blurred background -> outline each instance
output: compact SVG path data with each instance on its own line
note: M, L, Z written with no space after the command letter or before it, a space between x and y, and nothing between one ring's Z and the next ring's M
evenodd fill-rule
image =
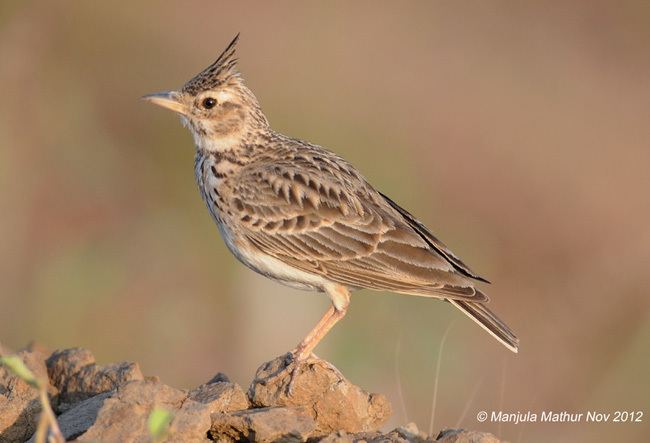
M650 172L650 4L643 2L554 2L542 4L507 2L305 2L225 3L209 1L115 3L4 1L0 7L0 205L0 342L17 350L33 339L53 349L76 346L91 348L101 363L131 359L173 386L193 387L221 371L247 386L259 364L292 349L329 306L325 296L292 290L258 276L235 261L224 245L195 188L192 139L174 115L137 100L143 94L178 87L213 60L240 30L240 69L276 130L326 146L353 162L371 182L416 215L476 271L490 279L491 306L521 336L521 354L513 355L449 305L427 299L363 291L355 293L348 316L316 350L367 390L388 394L395 412L390 426L412 421L429 430L436 363L443 334L452 325L440 359L439 388L434 429L457 426L494 432L511 441L639 441L650 432L650 352ZM501 424L476 422L478 410L513 412L645 410L644 424Z

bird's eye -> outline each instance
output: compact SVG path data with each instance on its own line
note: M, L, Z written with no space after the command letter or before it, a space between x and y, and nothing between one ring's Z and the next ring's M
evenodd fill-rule
M215 99L211 97L207 97L209 98L205 98L202 102L202 106L206 109L210 109L214 107L217 103L216 99Z

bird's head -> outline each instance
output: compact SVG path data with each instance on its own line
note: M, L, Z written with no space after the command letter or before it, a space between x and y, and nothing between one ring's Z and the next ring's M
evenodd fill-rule
M182 122L191 130L197 148L209 151L224 151L244 142L258 131L268 127L268 122L262 112L254 95L244 84L240 74L236 69L235 48L239 37L239 33L218 58L217 60L190 80L178 91L169 91L147 95L143 99L180 114Z

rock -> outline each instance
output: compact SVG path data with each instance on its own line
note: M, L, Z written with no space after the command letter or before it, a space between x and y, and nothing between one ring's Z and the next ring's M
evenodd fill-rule
M113 392L107 392L93 397L78 403L57 418L61 432L67 441L73 440L85 433L88 428L93 425L97 417L99 411L102 407L106 399L110 398ZM26 443L34 443L35 437L34 436Z
M320 443L354 443L358 442L377 443L434 443L435 441L432 437L428 437L425 433L421 432L414 423L410 423L405 426L397 428L387 434L383 434L379 432L370 432L353 434L349 434L341 431L333 433L317 441Z
M382 395L367 393L344 378L338 370L325 361L315 358L290 366L294 375L290 390L291 371L287 370L287 357L280 357L261 366L246 395L240 386L232 382L223 374L218 374L208 382L190 391L176 389L162 383L158 377L144 377L136 363L121 363L99 366L90 352L82 349L59 350L46 359L45 350L32 346L18 354L37 377L45 381L62 432L67 441L150 442L146 423L155 406L173 413L165 441L174 442L205 443L210 439L223 442L248 441L264 442L387 443L499 443L493 435L474 431L446 430L440 433L437 440L420 432L415 424L409 424L384 434L376 430L390 416L390 405ZM0 443L32 441L41 408L37 391L0 366Z
M175 416L170 426L170 435L182 436L183 442L196 441L207 441L206 435L212 424L211 414L244 410L249 407L249 402L242 388L238 385L229 381L223 374L218 374L222 377L215 377L209 382L189 392L179 411L175 411Z
M199 442L207 442L207 433L211 426L211 414L215 412L229 412L249 408L248 400L242 388L238 385L230 382L223 375L189 392L172 388L155 379L138 380L130 382L113 391L101 394L78 403L58 417L61 430L66 439L77 438L77 441L111 441L148 442L147 420L154 407L160 407L170 411L173 415L168 434L168 441Z
M434 441L433 437L430 437L425 433L419 430L416 424L411 422L406 425L397 428L390 433L395 434L400 437L410 442L421 442Z
M501 441L492 434L483 432L473 431L469 431L461 429L443 429L438 436L436 442L445 443L500 443Z
M77 403L99 394L111 391L128 382L144 379L138 365L134 363L123 362L109 365L103 367L96 364L95 358L90 351L78 348L54 352L47 360L46 363L50 381L59 390L59 394L52 405L57 413L65 412Z
M115 391L113 395L105 399L98 412L95 420L85 433L80 436L77 441L145 442L149 440L147 428L147 420L152 409L156 406L172 411L181 407L183 402L187 397L186 393L158 382L148 381L131 381Z
M391 441L403 441L419 443L431 442L436 441L431 437L427 436L424 432L420 431L415 423L408 423L407 425L401 426L395 429L388 434L388 437L391 438Z
M188 399L193 403L207 405L214 411L225 412L241 410L249 408L249 403L248 398L240 386L231 382L225 375L220 373L208 382L200 386L189 392Z
M313 439L309 441L322 443L402 443L501 443L493 434L457 429L447 429L440 432L437 439L418 430L415 424L411 423L395 429L386 434L378 432L371 432L351 434L341 431L335 432L319 439Z
M345 431L337 431L317 440L320 443L353 443L355 440L354 435L346 433ZM369 440L363 439L367 442Z
M218 413L212 415L212 425L210 429L210 435L213 440L221 442L237 442L244 441L265 443L278 441L285 442L304 442L316 431L316 424L309 413L300 408L276 407L251 409L230 414Z
M28 439L35 431L41 408L36 389L12 374L6 367L0 365L0 442L22 442ZM20 351L17 355L21 357L25 364L34 374L38 378L47 381L47 370L44 362L45 356L44 351L35 345L30 345L26 350ZM56 390L48 386L49 395L56 394Z
M327 362L316 358L296 363L298 366L294 372L291 393L288 387L292 372L286 370L289 358L285 355L264 364L257 370L255 378L248 390L248 395L252 405L256 407L270 407L281 406L305 408L316 422L316 432L320 434L328 434L335 431L344 431L350 433L373 431L387 421L391 413L390 403L382 394L370 394L349 382L337 369Z

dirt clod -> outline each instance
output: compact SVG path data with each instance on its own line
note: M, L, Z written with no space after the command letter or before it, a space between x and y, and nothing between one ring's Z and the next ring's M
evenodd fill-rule
M377 430L391 416L391 407L386 397L380 394L371 394L352 384L331 364L323 360L315 358L295 363L289 363L287 356L282 356L262 365L258 370L248 392L251 404L257 407L287 406L303 408L307 410L316 423L316 432L324 434L340 430L353 433Z
M108 365L103 367L96 364L94 355L89 351L81 348L75 348L54 352L46 361L50 383L58 389L59 394L52 405L57 413L65 412L77 403L99 394L113 390L129 381L140 380L144 378L137 364L126 362Z
M436 441L442 443L498 443L501 441L496 437L489 433L474 431L469 431L461 429L446 429L441 431Z
M304 442L316 431L316 424L308 413L300 408L272 407L266 408L251 409L230 414L218 413L212 415L212 423L210 434L214 440L225 443L245 441L265 443L278 441L287 442Z

